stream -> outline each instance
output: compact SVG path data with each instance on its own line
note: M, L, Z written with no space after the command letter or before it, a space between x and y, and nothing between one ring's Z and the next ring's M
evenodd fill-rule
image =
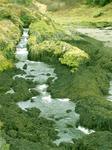
M103 29L95 28L87 28L81 27L83 28L77 28L76 31L77 31L88 36L96 39L103 42L104 46L107 47L112 47L112 27L108 27ZM108 94L107 99L108 100L112 102L112 81L110 81L110 85Z
M16 104L24 111L28 111L26 109L37 108L41 111L40 116L52 121L55 122L55 130L56 130L58 134L58 139L52 142L58 145L62 142L73 143L73 139L77 139L82 137L86 134L90 134L95 131L86 129L85 128L80 126L76 127L76 124L79 119L80 115L75 112L75 103L74 103L67 98L57 98L53 99L50 94L51 93L47 92L48 84L47 86L47 81L49 77L52 77L52 82L58 78L54 71L56 69L51 66L43 62L33 61L28 60L28 53L27 49L28 35L29 30L24 28L23 33L23 34L19 43L17 46L16 50L16 54L15 54L18 61L16 64L16 67L24 71L24 74L18 74L13 77L14 80L17 77L27 79L29 79L36 83L35 89L39 94L26 101L21 101ZM14 92L12 88L9 92L10 94ZM29 91L31 90L30 88Z

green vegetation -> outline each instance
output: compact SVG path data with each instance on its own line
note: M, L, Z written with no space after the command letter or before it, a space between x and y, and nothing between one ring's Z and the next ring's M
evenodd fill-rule
M112 54L111 49L104 48L102 44L99 42L95 40L85 37L86 42L77 41L73 41L73 44L84 50L89 54L90 58L89 62L84 66L81 66L78 71L73 74L70 73L69 69L65 67L60 65L56 65L56 72L58 75L58 80L56 80L52 85L49 81L50 86L49 90L55 98L56 97L68 97L72 100L77 103L76 111L81 114L80 119L80 124L89 128L93 128L96 130L112 130L111 122L112 120L111 116L112 110L111 112L112 104L103 97L107 94L109 85L108 84L110 77L110 73L112 65L111 58Z
M112 3L110 3L104 6L104 7L93 5L89 5L82 3L78 3L73 6L75 7L69 8L68 7L65 9L59 9L59 10L54 12L49 10L47 14L51 17L57 22L61 24L69 24L70 27L72 23L73 24L75 24L73 25L78 26L101 27L111 26L112 24L112 12L111 14L112 7Z
M41 117L39 117L40 111L37 109L32 109L27 111L23 111L18 107L16 102L18 101L30 99L33 95L34 97L34 92L29 92L28 88L34 88L36 84L31 82L31 81L20 78L16 78L15 80L12 80L12 77L17 74L22 73L20 70L16 70L12 69L14 70L9 70L4 72L0 74L0 119L3 123L3 125L0 124L1 125L1 129L4 129L4 133L2 136L7 140L10 145L10 149L13 150L22 150L27 149L31 150L32 149L37 150L37 146L40 150L41 149L45 147L45 149L50 149L50 147L54 147L52 143L52 140L56 137L56 133L54 130L54 123L45 119ZM14 89L15 94L5 94L10 88ZM7 84L4 84L4 80L5 82ZM2 150L6 150L8 149L4 149Z
M82 64L86 63L89 58L89 56L83 51L82 50L63 41L68 41L77 40L81 38L82 40L84 39L77 35L76 36L76 37L71 35L71 33L64 30L64 28L60 29L58 25L46 20L43 20L32 23L30 26L30 36L28 44L29 50L29 55L30 59L36 60L43 57L47 55L52 56L56 59L57 57L61 63L66 65L70 67L72 70L73 71L77 69L78 69L79 65Z
M15 48L20 38L22 30L22 27L27 27L30 23L36 19L41 19L41 15L42 16L37 9L37 8L32 2L29 6L28 3L32 1L25 1L17 0L19 1L7 0L4 0L0 1L0 72L13 67L14 60L15 54L14 56L15 50ZM24 4L25 5L19 5L18 2L20 2ZM34 8L35 6L35 10Z
M87 3L90 4L95 4L103 6L111 2L112 2L112 0L87 0Z
M112 5L111 3L105 6L109 1L94 1L94 3L105 7L103 7L86 5L77 1L69 0L53 3L50 7L56 10L59 8L65 8L69 3L71 5L75 3L75 9L70 7L65 10L61 10L51 14L48 12L49 16L53 15L55 21L67 24L70 23L70 26L64 27L54 22L48 17L40 13L37 6L34 1L30 0L1 0L0 3L0 73L0 150L37 150L37 148L40 150L46 149L47 150L70 150L68 149L77 150L112 150L112 104L105 98L108 93L109 83L112 73L112 49L104 47L102 43L96 40L75 32L74 25L89 25L101 27L112 25L112 18L111 11ZM23 72L14 68L11 69L15 60L14 55L16 45L20 38L23 27L29 27L30 38L28 42L29 54L29 59L37 61L38 60L46 62L53 65L58 78L52 83L50 77L47 82L49 85L48 91L52 94L52 97L59 98L70 98L76 105L76 112L80 115L80 119L76 126L80 125L90 129L94 129L96 132L89 135L85 135L85 137L81 139L75 140L73 144L61 143L58 148L52 141L58 138L54 126L54 122L46 119L39 116L40 112L39 110L35 108L24 111L17 106L17 102L28 100L33 96L38 95L38 91L32 90L28 91L36 86L31 80L26 80L22 78L16 78L13 81L12 77ZM6 94L10 89L14 89L14 94ZM93 0L89 0L88 3L93 4Z
M107 131L103 132L101 132L93 133L93 134L86 137L84 138L86 139L80 140L80 141L77 145L77 149L80 150L98 150L96 149L101 150L111 150L112 146L111 143L112 137L112 133L111 133ZM105 144L104 142L105 140Z
M6 0L9 2L15 3L28 5L31 4L32 0Z
M29 52L30 58L31 59L36 60L43 57L47 55L50 55L58 59L62 63L60 64L64 64L70 67L72 71L73 71L79 68L79 65L84 64L85 61L86 63L89 58L89 56L83 51L76 47L72 46L71 45L66 43L67 42L57 41L45 41L39 44L38 45L35 41L35 45L34 42L33 44L34 40L31 41L31 37L29 40L30 54Z
M12 65L11 61L6 59L2 53L0 51L0 72L1 72L10 68L12 68L13 65Z
M76 107L76 112L80 114L80 119L77 125L81 125L90 129L94 129L97 131L93 134L87 136L87 140L82 139L75 142L75 149L81 149L79 150L87 149L91 149L95 150L97 146L97 148L107 150L105 148L110 149L111 145L108 145L108 142L104 140L110 135L111 137L112 127L112 104L108 101L107 101L105 97L108 92L110 76L112 71L112 63L111 59L112 53L112 48L105 48L102 43L96 40L80 34L75 33L71 25L72 30L68 30L63 28L62 31L58 30L57 26L52 30L53 26L48 24L47 27L41 26L41 30L37 24L40 24L40 22L32 23L30 27L29 50L29 58L32 60L40 60L52 64L56 68L55 71L58 77L59 78L52 83L50 78L48 81L49 86L48 90L55 98L59 97L64 98L68 97L77 104ZM84 61L78 66L78 60L82 60L83 53L86 60L84 64ZM78 70L73 72L70 71L72 67ZM102 146L98 138L102 140L103 145ZM51 34L47 34L50 32L48 28L51 28ZM79 53L78 58L75 50ZM56 37L56 33L61 38ZM93 145L91 145L91 140L92 142ZM77 58L77 61L74 60ZM94 138L94 141L91 139ZM41 39L37 37L41 37ZM88 144L90 141L90 145ZM75 35L76 34L76 38Z
M6 70L7 69L13 66L12 64L12 60L14 57L14 52L15 46L17 42L18 41L20 36L20 32L18 28L9 20L1 20L0 23L0 30L1 28L0 37L0 71ZM7 27L6 25L7 23Z

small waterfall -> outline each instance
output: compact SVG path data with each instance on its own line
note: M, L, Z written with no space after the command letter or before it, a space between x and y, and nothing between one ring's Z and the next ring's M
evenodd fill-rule
M29 34L28 33L29 29L24 29L23 32L23 34L19 43L16 48L16 58L20 61L26 61L28 56L27 45Z
M109 92L109 97L108 95L107 99L112 102L112 80L110 83Z

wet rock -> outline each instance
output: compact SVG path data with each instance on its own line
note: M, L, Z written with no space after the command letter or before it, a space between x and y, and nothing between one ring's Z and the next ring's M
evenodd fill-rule
M34 102L34 99L31 99L31 102Z
M48 76L51 76L51 74L49 73L45 74Z
M31 72L36 70L32 69Z
M67 133L66 129L64 132L65 133Z
M31 78L35 77L32 75L27 75L26 77Z
M67 124L68 129L69 128L73 128L73 125L69 124Z
M27 67L27 65L26 63L23 67L23 69L25 69L26 71Z
M54 118L54 115L51 115L48 117L53 118Z
M45 75L43 72L41 75Z
M63 119L63 117L59 117L54 119L57 121L58 121L62 119Z
M36 96L40 94L39 92L34 89L30 89L30 93L31 92L33 96Z
M69 109L70 110L66 110L67 113L69 113L73 111Z

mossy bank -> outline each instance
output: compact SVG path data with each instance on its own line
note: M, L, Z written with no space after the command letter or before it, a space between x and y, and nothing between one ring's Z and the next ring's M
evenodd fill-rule
M38 10L38 8L33 2L27 1L22 1L24 2L17 0L19 1L13 1L3 0L1 1L0 2L0 62L2 62L2 63L0 66L0 71L7 70L5 69L12 68L14 65L15 58L14 52L15 54L15 50L17 43L18 43L21 36L22 30L22 28L30 26L28 25L35 20L39 20L44 17L43 16ZM5 63L3 63L4 60Z
M86 36L76 33L74 30L72 31L59 30L56 25L53 32L48 29L41 26L41 31L39 30L38 25L41 22L36 22L32 24L31 23L30 27L29 50L29 58L32 60L40 60L51 64L55 67L55 71L58 77L59 78L52 83L50 79L48 81L49 86L48 90L52 95L54 97L64 98L68 97L77 104L76 108L76 112L80 114L80 119L78 123L79 124L90 129L94 129L96 132L86 137L88 140L86 141L82 139L75 143L76 146L79 141L78 149L96 149L98 148L101 149L111 149L111 141L109 141L110 145L107 145L107 141L105 141L103 137L108 138L109 134L112 135L112 106L111 102L107 101L106 96L108 94L109 82L111 78L112 74L112 69L111 71L112 65L112 49L103 46L101 42ZM101 142L97 139L100 138L103 140L102 146L97 146ZM92 145L89 144L90 140L94 137L95 139ZM79 50L78 57L75 53L75 49ZM69 55L69 51L72 55L73 61ZM49 37L49 31L53 35ZM85 145L81 146L82 142ZM33 29L32 26L36 26ZM81 55L84 54L84 57Z
M30 1L26 3L22 3L18 0L14 4L13 1L2 0L0 3L0 26L1 30L0 35L0 75L0 139L2 142L0 149L5 150L44 150L42 149L51 150L70 150L68 149L77 150L112 150L112 102L107 101L106 97L108 93L109 83L112 76L112 49L104 47L102 43L96 40L78 33L73 28L69 29L55 23L49 18L39 12L36 5ZM15 59L14 55L16 46L21 36L22 28L29 26L30 35L28 43L29 55L29 59L37 61L43 61L54 66L58 79L51 83L52 79L48 79L49 88L47 90L51 93L53 97L60 98L70 98L76 105L76 112L80 115L80 119L76 126L80 125L90 129L94 129L95 133L88 135L81 139L74 140L74 143L61 143L59 147L52 143L54 139L58 138L54 126L54 122L38 116L41 111L35 108L24 111L17 106L17 102L30 99L33 96L39 94L34 90L29 91L29 88L34 88L35 84L30 80L26 80L22 78L16 78L13 81L13 75L22 74L22 71L15 69L14 66Z

